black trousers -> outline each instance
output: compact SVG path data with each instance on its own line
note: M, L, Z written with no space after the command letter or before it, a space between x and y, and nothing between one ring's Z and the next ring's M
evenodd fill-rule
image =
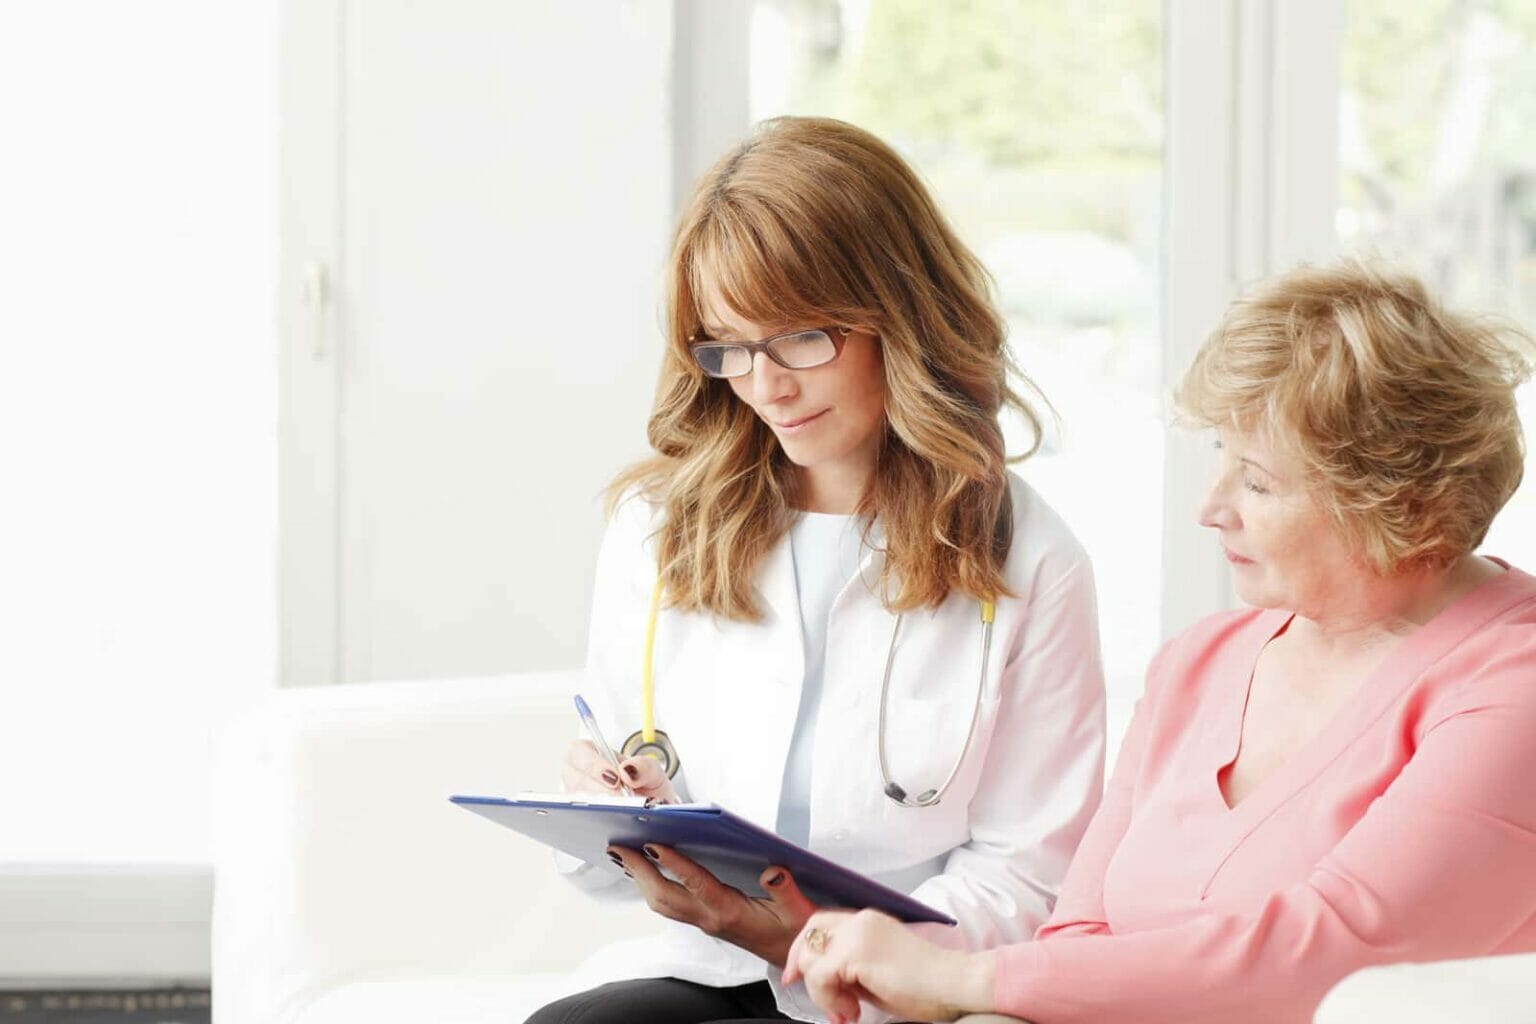
M527 1020L527 1024L755 1024L791 1020L778 1010L772 990L766 981L733 987L717 988L669 978L614 982L561 999L542 1008Z

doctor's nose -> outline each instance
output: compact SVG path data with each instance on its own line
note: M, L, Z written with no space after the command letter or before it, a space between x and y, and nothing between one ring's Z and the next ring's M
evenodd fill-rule
M754 404L760 408L778 401L793 397L795 393L794 371L780 366L762 352L754 354L751 382Z

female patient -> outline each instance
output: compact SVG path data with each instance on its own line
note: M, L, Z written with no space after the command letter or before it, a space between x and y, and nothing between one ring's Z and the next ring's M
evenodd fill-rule
M1102 689L1090 564L1064 523L1006 466L998 412L1011 404L1031 422L1035 416L1008 387L1004 333L979 264L946 224L916 175L877 138L839 121L788 118L768 123L704 176L680 222L668 274L667 346L649 436L657 455L619 477L620 500L599 554L585 692L607 733L662 757L630 756L621 768L642 794L715 802L956 917L960 927L919 926L967 949L1021 940L1041 924L1102 787ZM779 982L785 954L812 908L787 873L770 868L751 894L728 888L674 850L611 850L614 864L568 865L578 883L597 892L642 898L669 922L658 939L607 948L572 983L609 982L543 1008L535 1023L822 1019L802 990ZM586 742L575 744L565 770L568 789L614 793L620 781ZM647 672L654 682L655 736L646 727Z
M1303 1022L1338 979L1365 965L1536 950L1536 578L1474 550L1521 478L1522 446L1513 393L1527 367L1498 331L1446 313L1411 279L1349 263L1332 269L1299 269L1235 304L1183 380L1180 402L1193 419L1216 428L1222 465L1200 519L1217 533L1238 595L1254 609L1214 615L1168 643L1154 661L1104 802L1073 864L1051 920L1031 942L980 955L940 950L876 915L816 914L796 942L785 977L802 978L833 1018L856 1018L859 995L922 1021L989 1009L1047 1024L1075 1022Z

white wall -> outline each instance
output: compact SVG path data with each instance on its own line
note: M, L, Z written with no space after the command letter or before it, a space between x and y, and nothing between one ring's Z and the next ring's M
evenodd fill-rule
M136 976L189 981L208 976L209 830L211 725L244 699L270 688L275 672L275 376L272 307L275 259L277 3L267 0L230 6L171 0L127 5L106 0L0 5L0 386L0 624L0 986Z

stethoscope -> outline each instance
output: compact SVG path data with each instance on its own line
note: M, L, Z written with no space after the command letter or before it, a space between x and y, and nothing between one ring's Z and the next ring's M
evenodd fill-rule
M912 808L928 807L937 804L954 780L970 750L980 711L989 662L990 645L996 605L980 601L982 632L980 666L972 713L963 745L950 770L940 785L912 797L890 775L885 740L889 689L897 642L904 616L898 613L892 630L881 687L877 737L878 758L884 793L900 806ZM653 670L655 635L664 582L658 577L652 594L644 639L642 669L642 728L627 738L621 750L625 757L650 756L661 764L669 778L676 776L680 762L675 749L665 732L656 729L654 723L654 685Z

